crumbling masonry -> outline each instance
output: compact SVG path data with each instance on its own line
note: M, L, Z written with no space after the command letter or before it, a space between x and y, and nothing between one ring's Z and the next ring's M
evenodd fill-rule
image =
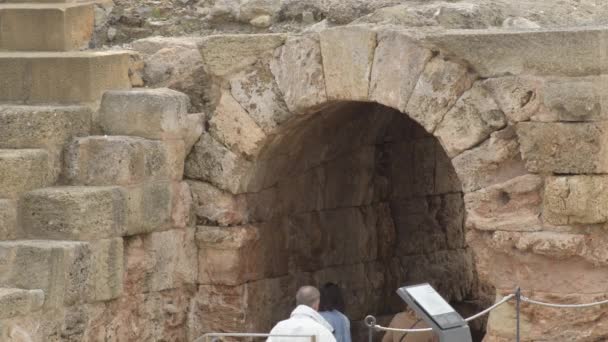
M429 34L381 26L345 26L307 34L220 35L203 38L200 50L213 104L207 114L189 114L189 96L169 89L130 89L134 76L130 51L79 51L91 38L94 12L91 3L39 4L23 1L0 5L0 193L0 341L190 341L209 331L265 331L289 313L297 286L333 281L345 286L348 312L355 328L366 314L388 317L403 308L393 291L401 285L429 281L463 313L473 313L519 285L527 295L553 302L590 302L608 294L608 239L604 230L608 215L607 103L608 30L598 28L557 31L445 31ZM608 338L608 320L602 307L572 311L523 306L522 335L525 341L600 341ZM491 313L484 341L513 341L515 307L510 303ZM486 329L483 322L472 327L481 335Z

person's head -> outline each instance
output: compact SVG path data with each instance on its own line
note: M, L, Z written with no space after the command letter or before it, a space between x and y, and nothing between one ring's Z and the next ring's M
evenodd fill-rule
M296 297L296 305L305 305L310 307L317 311L319 310L320 294L319 290L313 286L301 286L297 292Z
M343 297L339 286L333 283L327 282L321 289L321 297L319 311L327 311L336 310L341 312L345 312L345 305Z

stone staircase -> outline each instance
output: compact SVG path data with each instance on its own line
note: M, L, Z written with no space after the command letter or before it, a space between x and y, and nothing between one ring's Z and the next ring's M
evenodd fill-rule
M122 294L124 277L123 236L169 229L175 226L173 212L176 205L175 190L183 174L188 97L168 89L129 91L129 53L122 51L76 51L88 46L94 23L93 4L68 1L39 1L14 0L0 2L0 340L5 341L16 331L26 331L34 341L45 341L67 329L66 317L71 309L85 304L111 300ZM27 327L42 326L34 332Z

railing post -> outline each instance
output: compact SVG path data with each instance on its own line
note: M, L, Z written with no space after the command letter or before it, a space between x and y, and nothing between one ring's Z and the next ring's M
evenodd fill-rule
M521 291L520 287L517 287L515 294L516 302L516 342L520 342L520 311L521 295Z

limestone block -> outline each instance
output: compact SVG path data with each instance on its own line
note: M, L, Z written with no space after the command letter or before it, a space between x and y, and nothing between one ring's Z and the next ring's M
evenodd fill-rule
M324 30L320 34L320 41L327 96L328 100L368 101L369 82L376 43L376 33L365 27L350 26Z
M51 150L62 149L63 145L74 137L88 134L91 126L91 109L81 106L11 106L5 105L0 107L0 148L43 148Z
M494 249L509 253L514 249L523 252L530 252L535 254L542 255L556 259L562 259L580 256L585 242L585 236L581 234L574 234L550 232L533 232L529 233L509 232L496 231L493 235L491 245Z
M563 177L551 177L547 179L544 195L543 218L553 224L560 225L586 223L600 223L608 221L608 195L607 191L608 183L608 179L603 176L565 176Z
M263 131L234 98L226 91L222 93L220 101L208 122L209 128L209 133L218 141L229 148L236 153L242 154L250 158L256 155L259 143L264 139L265 135Z
M578 30L539 30L513 31L455 30L428 36L425 41L439 48L443 54L465 60L484 78L488 78L507 74L514 75L526 74L575 76L580 75L596 75L605 73L608 67L602 47L606 41L605 31L599 28L586 28Z
M370 99L387 106L397 109L402 112L406 112L407 104L421 74L432 55L430 51L416 44L415 41L406 34L394 31L383 31L377 34L378 44L375 51L372 71L371 75L370 94Z
M546 79L542 92L544 109L531 118L536 121L598 121L605 120L608 116L606 109L608 105L604 95L606 91L606 84L607 78L603 76L588 76L586 77L552 77Z
M532 231L541 229L540 215L542 198L540 193L543 183L543 179L535 175L522 175L502 183L493 185L474 192L465 194L464 199L467 212L466 227L470 229L489 230L524 231Z
M127 185L142 182L145 175L146 145L145 139L117 136L91 136L75 139L67 148L67 152L65 156L66 164L66 176L70 184L77 185Z
M254 280L287 274L287 255L285 239L285 234L280 225L271 222L253 226L216 227L206 226L199 226L196 235L196 239L199 252L199 264L198 283L205 284L237 285Z
M0 49L16 51L67 51L87 48L93 32L94 24L94 7L90 4L5 4L0 6Z
M125 290L129 293L143 293L161 291L172 289L195 283L197 276L197 253L194 238L194 229L189 228L185 229L177 229L135 236L127 239L125 244L126 266Z
M531 172L578 173L602 173L608 171L608 161L605 156L604 149L608 127L605 123L546 123L522 122L517 124L516 129L519 139L522 157L526 163L526 168Z
M235 286L215 285L199 285L192 307L192 315L189 320L189 333L191 337L195 338L209 331L221 331L225 329L229 331L269 331L276 322L288 316L293 307L293 295L297 290L298 283L291 277L279 277L281 278L265 279ZM267 310L270 306L273 310Z
M129 63L129 54L122 51L78 51L76 52L0 52L0 88L11 90L0 93L0 101L31 104L48 103L73 104L90 103L98 101L107 89L127 89L131 87L128 73Z
M45 294L44 308L53 308L65 305L71 305L81 301L85 298L87 287L87 279L91 270L89 266L91 252L86 243L69 241L46 241L40 240L24 241L0 241L0 287L11 287L34 290L41 289Z
M237 74L230 79L230 90L233 98L242 106L257 125L266 133L270 132L279 125L288 119L292 115L289 111L280 94L280 92L269 67L265 63L258 62L251 68L245 70ZM220 106L223 102L220 99Z
M30 190L47 186L53 182L49 155L47 151L39 149L20 149L14 150L10 149L0 149L0 198L14 198L25 192Z
M405 113L415 121L421 125L429 132L434 131L437 126L447 112L456 102L465 91L470 88L473 81L473 75L463 66L454 62L445 60L440 58L433 58L426 65L420 76L405 108Z
M326 91L320 44L317 36L311 35L312 36L289 37L283 46L276 50L274 58L269 65L276 80L278 87L281 91L287 107L293 113L303 113L315 108L327 101Z
M184 228L191 225L195 219L192 214L193 206L193 199L189 184L184 181L182 182L175 182L172 187L172 201L173 199L171 216L172 220L172 226L176 228Z
M504 77L492 78L483 81L482 84L492 95L498 105L510 122L528 121L540 109L543 102L542 96L544 86L544 82L540 77L520 76L508 76Z
M185 160L186 156L185 145L184 140L178 140L148 141L143 145L146 147L145 162L145 174L148 180L173 180L180 181L183 177Z
M283 44L286 38L285 34L271 34L243 35L235 34L233 35L219 35L206 37L201 43L200 48L204 66L207 72L216 76L225 76L236 72L253 64L266 54L270 55L272 51Z
M511 290L518 286L530 293L547 292L558 294L586 293L591 294L603 293L606 291L605 274L607 267L595 265L584 258L576 257L564 258L557 260L551 256L533 253L525 253L513 248L507 253L493 247L493 234L483 234L474 239L468 239L469 245L475 250L478 273L498 288ZM541 249L542 253L555 253L556 247L549 244ZM556 264L559 264L559 272L555 271ZM573 242L576 246L576 237Z
M219 189L205 182L193 181L188 180L192 192L194 207L194 211L197 217L197 221L207 225L211 224L222 226L228 226L239 225L245 223L247 219L247 214L246 205L244 198L235 196Z
M185 174L188 178L207 181L221 189L226 190L234 194L238 192L243 186L243 182L251 166L250 162L231 151L216 140L210 134L204 133L195 145L186 162L185 167Z
M102 99L99 112L99 122L105 133L113 135L129 135L152 139L182 139L186 122L186 118L189 102L188 96L182 93L165 88L157 89L141 89L126 91L109 91L105 93Z
M127 220L127 212L126 208L127 198L124 189L117 187L55 187L31 191L23 196L20 206L20 219L26 235L31 238L85 240L122 236L125 232Z
M200 137L205 130L205 126L206 116L204 113L197 113L193 114L189 114L186 119L186 129L184 134L184 138L185 154L187 156L196 142Z
M17 217L17 202L12 200L0 199L0 240L11 240L16 238L18 234Z
M41 309L44 302L44 292L41 290L28 290L12 288L0 288L0 319L4 319L33 313Z
M114 238L112 239L99 240L90 243L91 256L90 265L91 270L87 282L87 300L90 302L101 301L105 301L117 298L122 295L123 288L124 266L123 238Z
M151 232L166 229L171 227L174 207L173 206L176 200L173 194L175 183L168 181L150 181L134 186L129 187L127 190L126 208L127 214L127 224L125 234L132 235Z
M515 131L512 127L508 127L502 130L497 131L491 134L489 139L479 146L465 152L452 159L452 164L461 182L463 191L468 192L475 191L495 184L504 182L510 179L527 173L524 163L521 158L519 150L519 145Z
M506 124L506 120L504 115L490 96L487 91L482 88L480 84L475 84L470 90L466 92L446 114L443 119L438 125L434 133L441 142L447 152L448 156L453 157L485 140L494 131L503 128Z

